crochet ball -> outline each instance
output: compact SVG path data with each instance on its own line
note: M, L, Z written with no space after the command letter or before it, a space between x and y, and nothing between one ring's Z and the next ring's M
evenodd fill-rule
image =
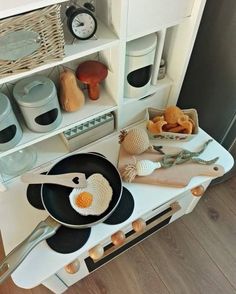
M128 131L123 140L121 143L123 147L129 154L136 155L140 154L147 150L150 146L150 144L148 136L145 130L140 128L135 128Z

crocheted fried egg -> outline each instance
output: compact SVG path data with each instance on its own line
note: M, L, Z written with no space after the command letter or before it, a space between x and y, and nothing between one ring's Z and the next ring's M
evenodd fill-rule
M94 174L87 178L87 188L74 188L70 194L69 198L71 205L79 214L84 215L99 215L103 213L107 209L112 198L113 191L108 181L100 174Z

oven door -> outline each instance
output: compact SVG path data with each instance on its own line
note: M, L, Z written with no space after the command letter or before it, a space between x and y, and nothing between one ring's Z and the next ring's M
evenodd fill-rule
M145 219L146 225L143 231L139 232L134 231L131 225L127 228L121 229L125 232L125 241L122 245L118 246L113 245L110 241L104 245L104 254L99 260L94 260L86 254L86 256L80 256L74 261L70 264L66 266L58 272L57 271L57 276L68 286L70 286L83 278L95 270L111 260L149 236L168 224L173 220L183 215L185 211L187 203L185 198L190 198L186 196L173 203L164 205L164 207L157 207L158 212L156 215L156 208L151 212L150 217L142 217Z
M175 213L181 209L181 205L177 202L173 202L168 208L154 216L146 221L146 226L144 230L140 232L136 232L133 230L129 231L125 234L126 238L124 243L120 246L116 246L111 243L104 247L104 254L99 260L94 260L90 257L85 258L85 263L89 272L93 271L104 264L108 262L125 251L143 240L149 236L169 223L171 218Z

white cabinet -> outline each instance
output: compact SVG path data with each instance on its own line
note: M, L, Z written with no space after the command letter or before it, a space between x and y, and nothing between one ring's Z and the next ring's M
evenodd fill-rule
M182 19L191 15L194 0L151 0L147 1L143 0L129 0L128 12L127 29L127 38L128 40L136 38L156 31L181 23Z
M128 98L123 102L125 103L121 106L120 113L120 123L121 127L125 127L126 126L137 122L143 119L145 115L146 111L145 111L147 107L156 107L160 109L164 109L166 105L166 98L169 94L170 89L171 85L171 81L166 79L167 80L163 81L163 85L161 88L161 82L159 85L157 91L154 87L150 89L151 94L142 99L140 99L135 101L131 101L129 100L133 100ZM152 93L152 90L156 92Z
M105 113L114 112L117 130L144 118L145 108L149 106L163 108L171 101L176 102L177 98L172 96L177 93L181 86L185 72L186 67L178 67L178 63L187 65L194 40L194 34L197 30L205 2L205 0L153 0L146 1L142 0L103 0L95 1L98 29L94 38L86 41L74 40L70 34L66 24L65 9L72 2L61 0L33 1L19 1L13 0L8 3L0 3L0 23L5 18L54 4L60 4L65 38L65 56L62 60L50 62L20 73L6 76L0 76L0 90L12 100L14 107L14 100L12 96L12 89L15 82L22 78L39 73L50 77L58 85L59 72L65 67L75 70L80 62L90 59L99 60L108 66L108 76L102 84L101 96L95 103L87 98L85 106L79 111L72 113L63 112L63 119L61 125L51 132L45 133L36 133L29 130L25 125L17 108L14 108L23 128L23 138L14 148L0 153L0 158L31 145L35 146L38 151L38 160L33 168L37 168L48 161L68 153L59 137L60 133ZM152 84L145 96L138 99L125 99L124 93L125 54L127 41L153 32L157 32L158 40L156 51L156 62L153 69L154 73L152 80ZM167 74L165 79L158 81L156 75L162 55L166 59L167 67ZM1 174L3 185L8 186L11 177ZM78 5L83 5L86 0L73 1ZM180 42L183 42L181 52L174 49L180 48ZM47 148L50 149L50 154L46 153ZM181 40L177 37L181 32ZM185 54L181 53L184 49ZM55 151L51 152L54 147Z

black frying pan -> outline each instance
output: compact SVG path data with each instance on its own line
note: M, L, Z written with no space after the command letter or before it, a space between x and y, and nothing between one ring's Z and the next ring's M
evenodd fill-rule
M39 223L32 233L21 243L7 255L0 265L0 283L2 283L18 266L35 246L39 243L55 234L58 228L62 225L69 227L78 229L90 227L98 223L102 222L110 216L117 206L120 200L122 192L122 181L119 173L115 166L112 163L102 156L91 153L80 153L78 154L70 155L57 163L49 170L47 174L52 175L75 172L80 172L85 174L86 178L95 173L100 173L107 179L113 191L112 199L107 210L102 214L98 216L83 216L77 213L71 206L69 200L69 195L73 188L70 188L53 184L43 184L41 190L41 197L45 210L49 213L49 217L45 220Z
M65 158L52 167L47 174L52 175L76 172L80 172L85 174L86 178L95 173L100 173L107 179L113 191L112 199L108 208L104 213L98 216L83 216L77 213L71 206L68 196L72 190L72 188L51 184L43 184L41 190L42 201L45 208L51 216L53 218L57 221L66 226L79 229L89 227L100 222L103 222L114 210L120 201L122 190L122 181L118 170L114 167L110 161L99 155L91 153L82 153L78 154L75 154Z

